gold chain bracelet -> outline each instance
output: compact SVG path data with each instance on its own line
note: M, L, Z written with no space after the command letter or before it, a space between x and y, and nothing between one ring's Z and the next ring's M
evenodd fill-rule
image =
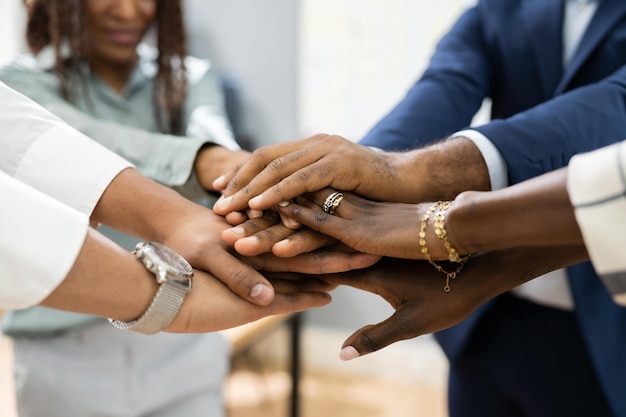
M443 245L448 249L449 259L454 262L459 262L459 266L453 271L446 271L441 266L431 259L426 243L426 225L429 219L435 210L440 209L436 217L435 223L437 223L437 216L440 216L439 221L439 226L435 225L435 234L443 241L446 235L445 228L445 212L452 202L445 202L439 201L431 206L422 217L419 235L419 244L421 248L421 252L429 263L438 271L446 275L446 282L444 288L445 293L450 291L450 280L455 279L457 275L462 269L470 256L459 257L457 252L450 245L446 238ZM457 256L452 256L453 252ZM445 245L446 241L449 245ZM452 260L457 258L457 261Z
M448 258L450 262L461 263L466 262L469 258L469 256L460 257L459 253L451 245L447 238L447 233L445 229L445 216L448 209L454 202L452 201L448 201L444 202L438 202L436 205L439 210L436 213L434 219L434 230L436 235L442 242L448 253Z

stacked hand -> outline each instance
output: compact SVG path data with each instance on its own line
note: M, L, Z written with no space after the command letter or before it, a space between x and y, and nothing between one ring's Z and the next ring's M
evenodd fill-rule
M224 283L210 274L196 269L193 280L193 290L188 293L178 314L166 331L178 333L212 332L238 326L270 315L295 312L323 306L329 303L331 298L328 293L336 286L316 279L307 279L294 282L277 279L271 279L275 295L271 303L261 306L249 302L238 296L228 289Z
M372 267L365 270L323 276L325 280L333 284L352 286L381 296L394 308L395 313L385 321L359 329L344 342L340 356L344 360L349 360L381 349L395 342L442 330L461 322L486 301L529 280L552 270L585 260L587 255L584 247L563 246L547 251L541 247L510 249L476 255L458 277L451 283L452 289L450 293L443 292L443 276L425 262L385 258Z
M556 241L549 251L532 246L534 240L526 238L527 247L502 250L516 244L500 237L497 230L491 230L486 243L480 241L481 235L452 226L471 224L473 204L485 196L479 193L466 193L458 198L456 204L419 202L454 198L461 189L471 189L460 179L454 179L441 195L427 191L429 178L410 173L420 169L407 154L379 153L336 136L319 135L305 140L272 146L254 152L247 162L216 180L213 185L224 194L215 206L215 213L230 216L236 211L253 210L252 218L238 217L234 227L224 227L221 237L240 254L248 256L246 262L258 270L273 269L282 262L287 266L279 269L302 272L317 269L316 276L333 285L348 285L381 295L396 311L393 316L381 323L358 330L345 343L340 357L349 359L378 350L394 342L447 328L463 320L484 302L539 275L587 259L586 249L575 240ZM487 188L483 180L487 177L482 159L473 157L480 162L472 166L469 183L479 190ZM465 157L469 141L463 139L455 142L452 147L461 162ZM468 261L468 252L485 246L495 251L478 254ZM313 290L324 290L317 281L303 281ZM367 268L357 271L329 273L346 268ZM480 218L482 227L494 223L488 218ZM523 225L516 225L515 237L524 232ZM437 178L439 182L448 183L447 178ZM507 193L501 196L507 205ZM469 152L477 152L472 144ZM380 256L386 257L374 265ZM440 152L435 145L432 152Z
M214 189L222 191L223 196L214 207L215 212L222 215L235 211L240 211L249 207L255 210L266 210L283 201L288 201L307 192L319 191L327 187L354 192L373 199L384 201L401 201L403 191L401 187L405 182L400 173L403 154L380 153L337 136L325 135L317 135L310 138L261 148L253 152L251 156L241 167L233 169L213 182Z

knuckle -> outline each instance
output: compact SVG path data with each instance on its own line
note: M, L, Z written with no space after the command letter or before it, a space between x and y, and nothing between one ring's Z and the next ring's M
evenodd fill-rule
M252 155L250 156L250 160L256 163L259 163L267 159L268 155L268 148L266 147L260 147L262 148L258 148L252 152Z
M257 234L257 237L260 241L265 242L269 242L271 243L277 240L277 235L274 230L268 228L264 230Z
M278 158L273 160L268 164L268 169L269 169L276 172L281 172L284 166L284 163L282 158Z
M335 158L332 156L330 156L330 161L327 163L319 163L313 166L313 170L315 174L318 178L325 178L329 177L333 175L334 167L338 166L338 161L334 161Z
M229 185L228 183L229 188L233 188L238 189L240 186L240 180L238 176L236 175L229 181Z
M294 180L301 183L306 183L310 179L310 175L309 171L305 169L301 169L301 170L296 171L293 175Z
M230 284L236 288L243 288L249 284L249 276L248 272L241 268L235 268L230 275Z
M314 215L314 223L320 226L324 225L325 224L330 220L331 216L330 214L323 212L316 212Z
M256 219L249 219L244 223L240 226L244 229L246 236L250 236L250 235L262 230L262 227Z
M282 191L282 187L281 182L279 182L271 187L271 190L275 193L279 195L280 195Z
M375 339L372 335L365 333L367 334L362 334L359 338L360 343L367 352L374 352L380 349L382 346L379 340Z
M286 163L293 163L297 162L302 159L305 155L309 153L309 149L307 148L299 148L289 153L283 157Z

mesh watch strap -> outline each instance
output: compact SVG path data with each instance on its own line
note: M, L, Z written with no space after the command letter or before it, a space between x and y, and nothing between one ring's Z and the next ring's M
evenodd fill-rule
M109 320L115 327L125 330L130 330L149 335L158 333L170 324L178 312L190 285L185 285L179 282L169 281L165 281L159 288L149 307L139 319L127 322L110 319Z

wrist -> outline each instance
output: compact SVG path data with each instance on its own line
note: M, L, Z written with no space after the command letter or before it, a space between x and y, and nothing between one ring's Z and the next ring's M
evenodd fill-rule
M126 330L131 330L145 334L156 334L170 325L178 313L186 295L191 289L192 279L194 272L192 268L186 260L168 247L155 242L139 242L132 252L141 265L153 275L152 279L158 286L156 293L145 311L137 318L127 321L108 319L115 327Z
M422 171L422 165L419 160L421 156L417 155L416 151L409 152L388 152L380 153L382 161L379 165L383 164L388 168L384 173L384 182L380 181L381 175L378 171L374 175L368 174L376 179L379 187L380 187L379 196L372 196L382 201L406 203L420 203L426 201L431 201L431 199L422 199L422 186L424 178Z
M200 149L194 163L194 170L202 187L209 191L216 191L213 185L213 181L226 172L244 160L249 156L249 152L242 150L233 151L220 145L212 144L208 144Z
M462 255L477 253L482 251L482 245L479 238L483 233L472 233L478 224L478 230L480 230L478 219L472 218L474 207L481 192L467 191L461 193L455 198L454 203L449 209L447 213L447 237L452 246Z
M414 202L425 201L452 200L461 192L468 190L488 191L490 187L490 181L488 169L480 151L471 140L461 137L455 137L427 147L406 153L406 157L403 163L403 181L408 182L408 192Z
M133 282L132 286L136 289L132 291L128 291L129 301L123 305L128 308L116 309L115 313L107 315L115 320L126 321L130 321L138 319L149 307L158 290L158 286L154 279L154 275L151 273L137 261L133 255L129 253L129 269L127 274L127 279Z

